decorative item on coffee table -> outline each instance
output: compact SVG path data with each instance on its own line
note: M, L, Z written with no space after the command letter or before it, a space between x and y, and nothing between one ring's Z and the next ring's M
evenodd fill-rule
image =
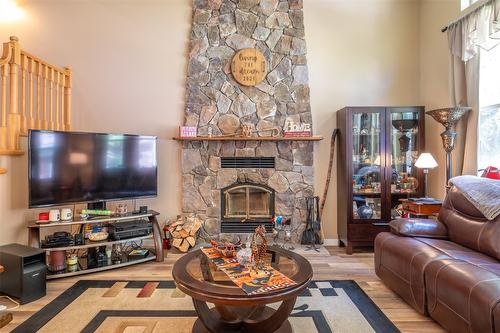
M223 257L227 258L231 258L235 257L237 253L241 248L241 240L236 241L238 242L233 243L226 240L223 240L220 242L213 240L210 241L212 247L216 252L220 253Z
M265 237L266 232L265 227L261 225L256 228L255 232L252 236L251 242L253 269L256 270L262 269L264 264L264 257L266 253L267 247L267 241Z

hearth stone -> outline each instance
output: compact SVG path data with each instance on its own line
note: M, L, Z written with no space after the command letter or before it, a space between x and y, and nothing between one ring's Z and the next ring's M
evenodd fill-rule
M193 0L193 19L189 53L184 126L197 126L199 135L232 135L243 123L259 131L258 135L264 137L272 135L269 129L274 127L283 128L285 121L312 123L303 19L303 0ZM205 142L183 142L182 160L183 214L194 213L205 221L203 229L206 237L225 236L230 239L233 235L221 235L221 189L238 182L269 186L276 191L275 203L276 213L291 218L293 229L304 224L306 211L304 197L314 194L313 145L309 143L256 141L242 142ZM253 46L263 53L267 63L268 73L265 79L255 87L247 87L237 84L230 72L231 60L237 50ZM220 157L250 156L275 157L275 169L231 169L221 168Z

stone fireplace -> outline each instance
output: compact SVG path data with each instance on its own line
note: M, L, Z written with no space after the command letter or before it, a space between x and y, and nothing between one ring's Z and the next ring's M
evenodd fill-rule
M271 231L273 218L275 215L275 191L271 188L267 186L248 183L237 183L221 190L221 233L252 233L258 225L264 225L267 231Z
M193 17L190 43L184 126L197 126L199 136L233 135L243 125L248 125L255 131L254 136L266 136L272 133L264 131L275 127L282 129L287 121L312 124L309 95L308 74L302 6L302 0L193 0ZM182 211L186 214L196 214L205 221L204 230L212 237L216 237L222 233L232 233L224 224L233 218L249 226L258 218L267 219L275 215L282 215L292 219L292 227L300 226L306 219L305 197L314 195L313 154L313 143L302 141L237 141L200 141L183 141L182 154ZM236 52L245 48L256 48L264 55L268 69L266 79L257 85L248 87L238 84L232 76L230 68L231 59ZM220 158L240 158L257 157L274 158L274 165L228 165ZM274 202L268 201L274 194Z

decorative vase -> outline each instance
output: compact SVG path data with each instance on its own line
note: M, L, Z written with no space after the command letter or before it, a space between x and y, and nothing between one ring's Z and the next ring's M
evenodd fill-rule
M365 219L370 219L373 215L373 210L370 206L366 205L362 205L364 206L359 207L357 211L360 218Z
M236 256L239 264L242 266L246 267L250 267L252 264L252 250L249 248L244 248L238 251Z

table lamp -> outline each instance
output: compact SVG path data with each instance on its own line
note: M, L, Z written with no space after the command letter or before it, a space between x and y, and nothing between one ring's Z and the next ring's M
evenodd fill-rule
M433 169L434 168L438 165L436 161L430 153L422 153L418 158L416 162L415 163L415 167L422 169L423 169L425 180L424 179L425 185L425 196L427 199L428 195L428 175L429 169Z

